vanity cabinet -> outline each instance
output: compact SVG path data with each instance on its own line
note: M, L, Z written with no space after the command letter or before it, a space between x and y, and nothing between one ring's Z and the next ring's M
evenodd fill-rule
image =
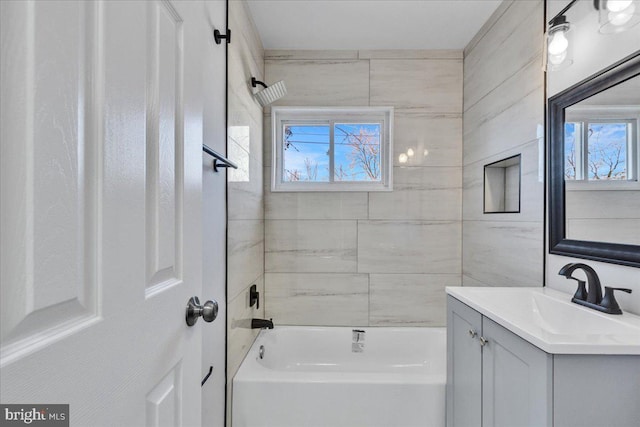
M447 427L494 426L536 426L551 425L552 367L552 357L454 298L448 296L447 363Z
M447 296L447 362L446 427L540 427L544 426L567 427L640 427L640 355L593 355L549 354L453 297Z

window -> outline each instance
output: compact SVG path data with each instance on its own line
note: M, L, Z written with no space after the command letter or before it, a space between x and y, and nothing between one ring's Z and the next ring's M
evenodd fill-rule
M392 189L392 131L393 109L388 107L328 108L272 107L273 138L272 191L387 191Z
M637 119L622 116L618 118L609 118L601 119L596 117L582 118L572 117L565 122L565 180L588 181L636 181L638 177L638 140Z

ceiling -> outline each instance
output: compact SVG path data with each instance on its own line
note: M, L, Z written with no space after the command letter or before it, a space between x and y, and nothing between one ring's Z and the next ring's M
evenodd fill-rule
M463 49L500 4L502 0L249 0L248 5L262 40L265 49L458 49Z

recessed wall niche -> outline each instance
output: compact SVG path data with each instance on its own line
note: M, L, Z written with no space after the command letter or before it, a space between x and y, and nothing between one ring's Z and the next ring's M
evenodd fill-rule
M520 207L521 153L486 165L484 167L484 208L483 212L486 214L495 213L520 213Z

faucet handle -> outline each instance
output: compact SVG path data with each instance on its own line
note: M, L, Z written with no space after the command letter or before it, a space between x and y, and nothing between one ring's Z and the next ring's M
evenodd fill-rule
M605 286L605 294L601 302L600 306L607 310L605 311L610 314L622 314L622 311L617 302L614 295L614 291L618 290L623 292L632 293L632 290L627 288L619 288L609 287Z
M578 282L578 287L574 295L573 300L579 300L586 301L588 297L588 294L586 288L586 282L578 279L572 278Z

